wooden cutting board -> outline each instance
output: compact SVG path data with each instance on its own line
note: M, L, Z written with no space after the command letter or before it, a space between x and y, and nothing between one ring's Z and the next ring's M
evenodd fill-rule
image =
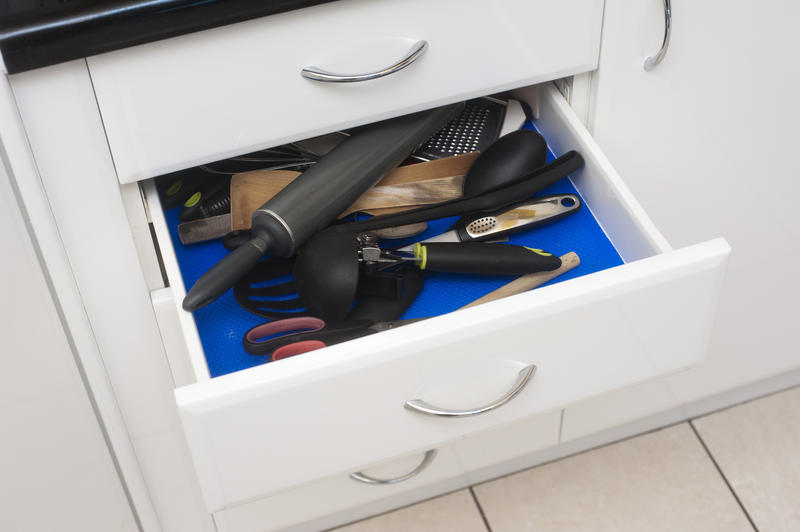
M460 198L462 193L463 177L477 156L478 152L399 167L389 173L373 187L368 190L339 217L355 212L365 212L371 214L384 214L388 212L399 212L420 206ZM231 181L231 230L250 229L252 213L275 195L298 176L299 172L283 170L264 170L243 173L234 175Z

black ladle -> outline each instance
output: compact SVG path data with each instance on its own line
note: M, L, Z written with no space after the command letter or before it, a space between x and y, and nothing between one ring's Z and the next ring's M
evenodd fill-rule
M464 178L462 188L462 198L475 196L513 184L524 178L532 172L545 165L547 157L547 144L541 134L534 130L520 129L507 134L495 141L473 162Z
M313 236L302 248L295 259L293 275L297 293L311 315L332 322L339 322L344 320L349 312L355 299L359 278L359 263L358 258L359 242L356 233L325 230Z
M545 165L547 156L547 145L542 135L533 130L520 129L507 134L495 141L473 162L464 178L462 197L471 197L504 187L515 183L537 169Z
M354 301L359 277L358 248L358 235L362 232L460 215L468 213L501 208L532 196L582 167L583 159L576 151L570 151L548 164L516 180L513 184L476 196L454 200L401 213L374 217L360 222L332 226L311 238L300 250L295 261L294 276L298 294L311 314L326 320L337 321L344 320ZM473 165L489 152L488 148Z

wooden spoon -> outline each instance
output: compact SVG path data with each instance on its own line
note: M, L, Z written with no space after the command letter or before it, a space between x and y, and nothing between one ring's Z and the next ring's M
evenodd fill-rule
M477 156L478 152L467 154L399 167L393 170L374 186L367 191L339 217L356 212L365 212L371 214L385 214L387 209L397 212L462 197L463 177ZM242 173L233 176L231 183L231 230L241 230L250 228L252 213L286 186L300 174L296 172L283 170L266 170Z
M510 282L474 301L462 307L464 309L479 305L530 290L557 277L562 274L575 268L580 264L579 256L574 252L568 252L560 257L562 263L560 267L555 270L533 273L522 276Z

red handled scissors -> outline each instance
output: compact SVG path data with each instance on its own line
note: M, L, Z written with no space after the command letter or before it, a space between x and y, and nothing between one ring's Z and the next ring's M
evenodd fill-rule
M252 328L246 333L243 339L244 350L253 355L271 355L271 360L279 360L357 338L369 335L421 320L426 318L393 321L375 322L371 320L355 320L330 326L323 320L313 317L297 317L269 322Z

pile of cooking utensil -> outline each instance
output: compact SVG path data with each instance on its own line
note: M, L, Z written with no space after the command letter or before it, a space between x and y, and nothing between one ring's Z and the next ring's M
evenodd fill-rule
M245 309L274 321L250 329L242 340L247 352L281 358L405 324L399 320L423 288L426 271L519 276L523 277L488 299L520 289L525 278L531 288L577 265L575 253L560 258L542 249L486 242L557 220L581 209L581 199L572 193L533 198L534 194L581 168L584 160L573 150L546 164L547 147L543 137L533 130L517 130L494 141L479 154L461 155L395 168L464 111L461 103L381 122L341 135L321 158L307 147L292 153L279 148L261 156L260 164L306 164L303 174L272 167L233 176L230 186L217 184L206 200L227 188L230 211L224 214L233 228L241 231L239 240L227 239L233 250L194 284L182 304L189 312L206 305L233 286L236 299ZM410 246L395 247L387 238L394 230L454 216L461 216L448 232ZM213 166L216 172L234 170L256 158L246 157ZM346 214L366 211L376 215L361 221L335 221ZM438 170L437 187L413 177L429 174ZM395 212L380 214L388 204ZM236 194L236 190L251 190L250 194ZM176 187L167 185L165 195Z

